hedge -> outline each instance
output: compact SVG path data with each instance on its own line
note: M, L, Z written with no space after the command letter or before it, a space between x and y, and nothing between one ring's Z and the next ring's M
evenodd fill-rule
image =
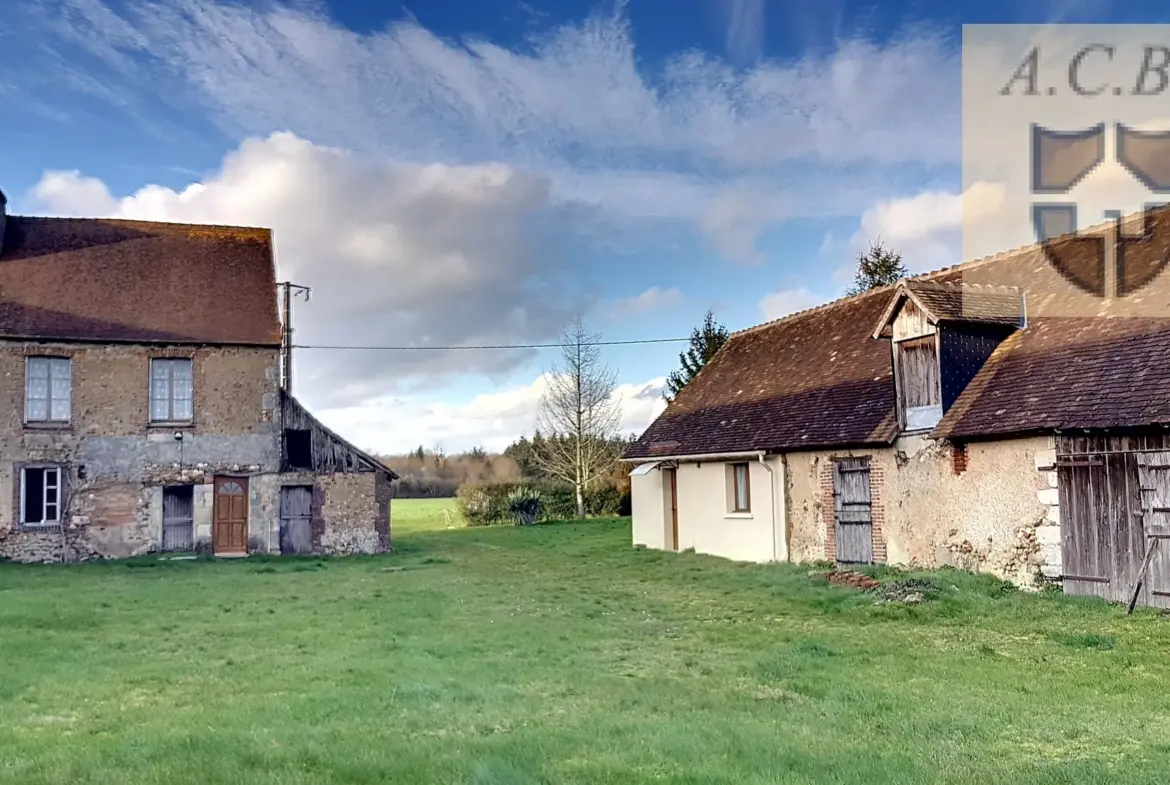
M504 482L500 483L476 483L463 485L456 492L457 503L468 526L474 526L514 522L513 501L518 496L531 495L540 499L539 520L572 520L576 518L575 494L572 487L544 484ZM601 485L586 489L585 510L588 517L628 515L630 506L629 491L623 492L613 485Z

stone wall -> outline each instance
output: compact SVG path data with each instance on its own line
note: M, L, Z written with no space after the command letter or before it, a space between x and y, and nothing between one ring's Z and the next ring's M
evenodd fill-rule
M161 532L161 487L170 484L196 484L196 537L210 537L210 481L217 473L255 475L276 472L280 464L277 350L233 347L189 348L120 345L34 344L5 341L0 348L0 558L31 561L60 560L64 542L66 559L132 556L156 548ZM25 358L31 354L72 357L71 419L67 425L24 424ZM193 364L194 419L189 426L152 427L149 422L149 362L152 357L191 357ZM63 526L22 532L20 524L20 467L33 462L61 466L66 505ZM254 515L257 522L269 516Z
M385 553L389 550L390 532L389 524L391 484L387 475L373 472L320 474L297 472L272 477L270 501L276 528L275 542L279 551L279 488L287 486L310 486L313 490L311 513L314 551L326 555L337 555Z
M333 554L348 554L384 552L378 523L380 503L376 482L377 474L372 472L367 473L322 475L317 481L323 492L323 515L325 527L321 543L323 552ZM389 539L387 525L386 547Z
M1041 562L1040 569L1044 577L1051 580L1059 580L1063 573L1062 540L1058 485L1058 476L1056 468L1056 452L1054 448L1037 451L1035 458L1035 466L1045 479L1044 486L1037 491L1038 500L1044 509L1044 519L1036 527L1036 541Z
M875 533L875 556L884 544L888 563L929 568L948 566L992 573L1026 587L1035 587L1042 576L1059 574L1059 516L1052 510L1056 503L1055 472L1045 467L1054 461L1050 436L968 444L957 456L951 445L920 436L901 437L891 448L794 453L786 456L789 469L786 504L790 555L793 561L814 561L834 557L829 535L833 491L825 469L834 458L869 456L877 489L871 488L875 502L880 502L881 534Z
M378 535L378 552L389 552L391 548L391 508L393 492L393 486L389 475L378 472L375 476L375 492L376 510L375 529Z

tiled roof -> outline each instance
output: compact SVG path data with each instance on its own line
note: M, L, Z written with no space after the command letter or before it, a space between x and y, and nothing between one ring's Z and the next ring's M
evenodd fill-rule
M1035 320L1003 342L935 428L934 436L958 439L1066 429L1116 428L1170 424L1170 318L1049 317Z
M45 339L218 344L280 345L271 232L261 229L107 220L8 216L0 250L0 336Z
M985 286L977 284L948 283L924 280L909 280L904 285L920 302L935 321L947 320L1007 324L1019 324L1021 317L1021 297L1019 291L1005 287Z
M1009 336L947 412L934 433L939 437L972 438L1071 428L1123 427L1170 422L1170 271L1158 278L1161 287L1150 286L1111 302L1069 285L1069 275L1056 272L1038 245L1031 245L914 278L904 283L941 320L960 318L965 313L979 314L977 321L1016 323L1021 316L1017 287L1026 291L1027 327ZM891 443L897 433L889 341L872 338L897 288L883 287L733 334L722 349L623 456L627 459L759 451L779 451ZM1146 226L1153 241L1132 251L1125 275L1153 275L1170 253L1170 210L1162 210ZM1067 258L1090 246L1083 238L1099 226L1062 240L1057 250ZM1148 318L1158 308L1160 318Z
M733 334L717 355L695 377L623 457L630 458L762 450L786 450L848 444L888 443L896 434L893 385L889 344L869 337L893 290L890 286Z

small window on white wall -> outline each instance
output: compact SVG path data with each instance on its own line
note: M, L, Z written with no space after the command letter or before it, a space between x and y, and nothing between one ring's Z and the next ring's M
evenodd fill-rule
M729 513L749 513L751 508L750 489L750 475L748 463L735 463L728 466Z

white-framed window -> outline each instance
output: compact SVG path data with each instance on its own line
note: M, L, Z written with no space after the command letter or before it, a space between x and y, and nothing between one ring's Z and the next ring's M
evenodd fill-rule
M68 423L70 419L71 377L71 359L66 357L27 357L26 365L25 421L29 423Z
M732 513L750 513L751 509L749 463L735 463L728 466L728 510Z
M193 417L193 383L192 360L188 358L153 358L151 362L150 407L150 421L155 422L190 422Z
M61 523L62 488L62 472L60 467L54 466L22 467L21 474L21 524L30 527L55 525Z

